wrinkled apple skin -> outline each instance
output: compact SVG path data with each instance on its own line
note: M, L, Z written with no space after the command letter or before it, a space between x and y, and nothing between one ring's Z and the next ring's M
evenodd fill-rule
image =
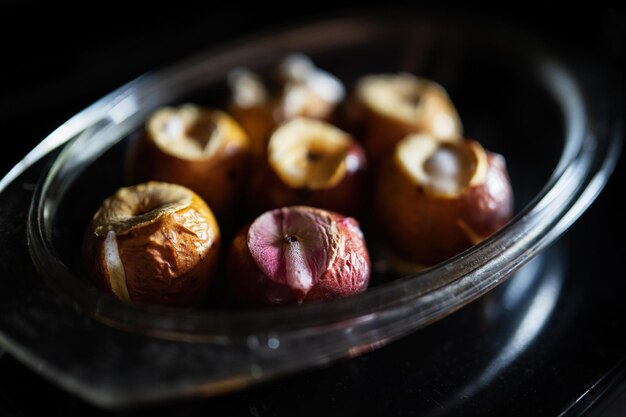
M331 213L343 238L338 254L330 268L324 272L311 289L306 293L296 290L285 284L277 283L262 273L251 254L247 242L250 224L242 227L233 240L228 254L227 263L228 275L231 288L236 298L242 305L252 307L295 304L313 301L325 301L357 294L365 290L368 286L371 268L369 254L364 238L355 219L335 213Z
M149 304L176 307L189 307L199 305L205 298L215 275L218 262L221 240L219 227L212 213L205 203L197 195L192 198L191 206L165 216L151 224L137 228L117 237L118 250L126 275L126 284L130 297L130 302L136 304ZM83 253L88 275L97 287L113 295L105 259L104 237L95 236L93 222L91 222L86 232L83 243Z
M422 187L414 184L398 166L393 155L389 155L383 162L378 173L373 199L374 215L378 229L390 247L403 257L420 264L433 265L445 260L469 248L477 242L467 232L468 226L479 239L487 238L510 220L513 212L513 193L503 157L493 153L487 152L488 167L485 181L481 184L469 187L457 198L435 197L427 194Z
M350 144L347 158L351 158L353 163L348 165L344 176L339 183L328 189L311 190L307 188L294 188L284 183L269 164L266 157L257 159L255 163L255 170L250 176L247 191L248 208L251 215L257 215L265 211L280 207L299 205L311 206L355 216L359 214L362 208L364 199L364 187L366 179L367 162L364 151L358 143L354 142Z

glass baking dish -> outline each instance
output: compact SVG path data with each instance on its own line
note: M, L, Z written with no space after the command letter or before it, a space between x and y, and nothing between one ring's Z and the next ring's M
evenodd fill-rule
M596 129L583 86L558 60L535 41L500 25L476 20L422 19L411 17L377 18L365 17L327 20L256 36L204 52L174 66L149 73L116 90L69 120L34 150L20 170L62 144L63 148L35 189L27 222L28 244L34 266L59 299L61 307L73 311L64 316L77 329L89 328L82 337L57 341L59 345L108 343L111 349L98 351L72 368L70 359L41 358L52 365L42 371L66 388L99 405L114 406L196 395L214 395L374 349L446 316L493 289L542 252L567 229L598 195L612 170L621 146L615 135ZM445 86L459 111L466 134L506 157L515 195L515 217L493 236L455 257L421 272L399 276L376 266L371 287L362 294L335 301L261 310L235 309L220 301L201 309L183 310L129 305L99 291L86 281L81 269L80 242L90 217L101 200L123 184L123 154L148 115L160 106L188 102L223 107L226 96L226 73L239 65L262 72L291 52L304 53L350 86L361 74L406 71L431 78ZM385 254L372 239L373 261L384 264ZM17 342L8 349L21 348Z

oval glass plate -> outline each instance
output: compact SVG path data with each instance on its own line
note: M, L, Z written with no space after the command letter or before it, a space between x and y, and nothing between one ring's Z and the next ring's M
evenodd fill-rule
M3 186L32 162L59 145L67 143L35 190L28 219L28 240L33 262L47 284L65 301L54 308L65 311L66 325L83 331L81 340L60 340L58 345L86 347L91 357L74 360L74 367L64 368L52 352L42 359L50 365L44 371L61 385L100 405L118 405L195 395L210 395L238 389L251 383L355 355L390 342L446 316L494 288L547 247L568 228L600 192L615 164L620 144L613 136L594 131L581 84L553 57L530 40L501 26L475 21L363 18L324 21L255 37L203 53L177 65L143 76L110 94L61 126L19 167L3 180ZM309 55L317 65L338 76L349 87L357 77L368 73L406 71L432 78L446 87L459 110L467 134L506 157L515 193L516 215L512 221L497 233L463 253L421 273L395 277L378 268L371 288L363 294L330 302L267 310L237 310L221 306L195 310L176 310L128 305L100 292L82 279L79 245L88 220L99 202L122 184L123 156L132 135L141 128L147 116L159 106L190 102L223 107L227 72L242 65L262 72L293 51ZM374 261L385 262L385 253L375 252ZM95 347L104 342L109 348Z

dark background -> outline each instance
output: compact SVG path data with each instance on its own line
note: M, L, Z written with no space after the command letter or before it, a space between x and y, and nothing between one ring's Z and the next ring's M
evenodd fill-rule
M349 15L356 10L381 8L375 1L305 2L291 9L264 2L246 7L236 2L194 2L182 0L160 8L152 4L110 1L80 7L52 6L43 2L3 2L0 11L0 35L2 50L0 69L0 124L3 130L2 145L11 147L11 152L2 152L0 156L0 172L5 172L24 154L56 127L73 115L102 96L145 72L168 64L223 41L249 35L281 25L340 14ZM494 18L520 27L566 54L591 56L593 60L604 62L623 72L626 59L626 31L623 24L626 14L623 9L595 9L588 6L583 10L542 7L537 6L504 12L490 9L480 12L469 8L445 7L446 2L438 2L439 7L425 7L413 2L384 2L385 8L405 9L407 13L460 14Z
M232 2L200 6L180 0L161 8L152 3L133 7L123 2L83 3L79 8L31 2L5 2L0 7L2 59L0 65L0 125L1 129L0 176L5 173L39 141L70 117L104 95L145 72L161 67L221 42L288 24L379 7L375 2L308 2L289 9L266 3L248 6ZM554 320L554 333L563 336L557 343L553 334L543 337L551 342L537 347L510 371L493 391L484 392L471 404L457 410L456 415L558 415L568 409L568 415L626 415L626 371L622 359L626 354L622 336L626 328L625 307L613 307L626 298L626 286L623 282L612 288L579 286L576 280L596 280L602 275L624 275L620 262L596 270L592 263L598 259L624 259L624 211L620 204L624 187L624 165L622 161L604 192L567 235L569 242L603 238L609 245L574 247L572 256L587 260L567 292L585 291L584 306L562 306ZM420 372L418 358L407 353L410 340L332 367L263 386L251 392L212 401L170 404L162 408L146 410L145 414L204 415L419 415L419 404L445 402L445 395L432 391ZM482 12L438 3L437 7L408 2L386 2L384 6L405 9L408 13L459 14L492 18L514 25L540 39L564 56L603 67L618 92L623 92L623 76L626 70L626 13L622 8L571 10L548 7L528 7L511 11L491 10ZM48 415L86 414L105 415L47 383L7 355L0 353L0 415L34 415L43 403ZM453 317L420 333L427 340L439 340L450 332L472 323L471 317L480 306L470 306ZM458 361L446 359L445 349L462 349L454 346L441 346L441 376L467 377ZM489 341L480 339L466 349L470 358L476 358ZM432 386L446 386L446 382L432 380ZM433 346L422 349L431 353Z

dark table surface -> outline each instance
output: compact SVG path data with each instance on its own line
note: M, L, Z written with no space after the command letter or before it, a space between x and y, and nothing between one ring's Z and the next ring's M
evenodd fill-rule
M626 282L621 264L626 248L624 241L624 214L620 202L625 185L625 164L621 161L604 191L572 228L538 260L539 274L520 274L498 289L443 320L376 351L320 369L305 372L219 398L182 401L129 410L107 411L95 408L50 383L0 349L0 415L37 416L43 406L47 415L230 415L234 416L349 415L415 415L548 416L569 415L614 416L626 414L626 301ZM153 8L126 12L124 4L108 3L99 9L76 10L78 19L65 16L71 10L49 9L35 2L5 6L4 16L17 22L18 31L1 27L4 59L0 71L0 121L5 149L0 155L0 172L4 173L49 132L96 99L148 70L165 65L211 45L289 21L349 12L351 4L313 4L305 16L291 10L276 10L270 18L260 19L253 9L244 13L238 5L198 8L183 1L167 11ZM491 12L488 16L516 25L584 65L601 66L616 76L615 89L622 88L618 77L626 68L626 35L623 10L589 10L564 18L558 10L546 9L506 13ZM410 13L421 13L425 10L400 2ZM424 12L447 13L444 8Z

